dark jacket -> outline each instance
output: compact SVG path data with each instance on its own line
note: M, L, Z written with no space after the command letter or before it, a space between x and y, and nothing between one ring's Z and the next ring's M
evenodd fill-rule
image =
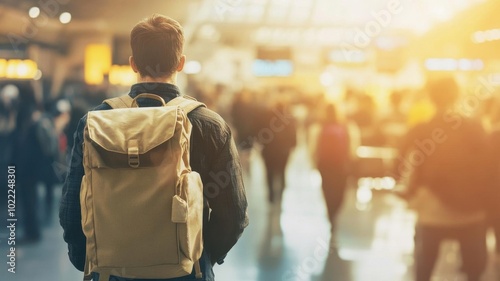
M25 129L20 129L17 138L13 144L14 155L19 171L19 176L22 181L33 185L40 181L48 185L52 185L61 181L57 178L60 174L56 173L55 165L60 156L59 147L59 137L56 131L53 117L43 113L39 119L28 124Z
M204 188L205 202L203 231L205 252L210 257L212 266L215 262L221 264L227 253L235 244L248 224L247 209L247 203L238 154L230 129L224 120L216 113L206 108L200 107L187 115L193 126L191 138L191 148L190 159L192 170L200 173ZM74 145L72 151L70 170L64 185L60 209L60 223L64 230L64 239L68 244L70 260L77 269L83 271L85 261L86 243L81 224L81 214L79 197L81 181L84 174L82 145L83 141L83 133L86 122L86 115L80 121L74 136ZM181 94L175 85L163 83L141 83L133 85L129 94L133 98L142 93L151 93L159 95L167 102ZM159 102L151 99L140 99L138 102L140 106L155 106ZM108 105L103 103L92 110L108 110L112 108Z
M467 213L474 212L485 209L487 200L491 197L490 188L492 181L492 176L489 140L479 120L467 118L454 113L439 113L428 122L420 124L409 130L402 143L397 171L400 175L411 174L408 186L408 196L414 195L419 188L426 187L446 206L458 212Z

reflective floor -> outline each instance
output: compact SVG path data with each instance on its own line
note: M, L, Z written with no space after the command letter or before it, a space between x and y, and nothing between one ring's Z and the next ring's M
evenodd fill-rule
M321 191L319 174L312 169L309 163L305 146L300 146L291 157L287 172L287 188L284 194L281 215L278 209L267 206L263 164L256 151L252 152L245 178L249 202L249 212L251 223L238 244L229 254L224 264L215 268L217 280L224 281L358 281L403 281L412 280L413 225L415 220L414 214L406 208L405 204L392 195L386 193L360 194L353 186L346 195L346 201L339 218L338 224L332 235L330 226L326 218L326 213ZM16 274L7 273L7 263L6 229L0 230L0 280L45 281L81 280L82 274L71 266L67 258L66 247L62 239L62 231L58 224L56 211L51 224L44 227L44 240L37 244L18 247L17 254ZM451 241L442 245L441 255L432 281L459 281L464 279L456 272L460 263L457 245ZM485 281L500 280L500 259L491 254L490 263L483 279ZM493 236L487 240L492 249L494 242ZM357 199L362 198L365 203L361 204ZM60 189L55 190L60 194Z

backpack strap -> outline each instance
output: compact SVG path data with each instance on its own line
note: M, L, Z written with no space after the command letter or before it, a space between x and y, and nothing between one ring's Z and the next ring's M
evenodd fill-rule
M89 270L89 262L88 257L86 254L84 270L84 274L83 281L91 281L92 279L92 274Z
M184 110L186 114L190 112L199 107L206 107L206 105L189 96L185 95L184 96L180 96L173 99L166 104L169 106L179 106ZM117 97L104 100L103 103L106 103L114 109L121 108L128 108L132 107L132 104L134 99L127 94Z
M105 103L112 107L113 109L122 108L128 108L132 106L133 99L127 94L121 96L104 100L103 103Z
M183 109L183 111L187 114L195 109L199 107L206 107L206 105L189 96L183 95L185 96L180 96L173 99L169 102L168 101L167 106L178 106Z

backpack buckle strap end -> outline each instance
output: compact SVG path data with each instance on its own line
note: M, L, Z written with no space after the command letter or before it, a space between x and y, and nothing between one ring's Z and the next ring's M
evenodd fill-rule
M139 156L139 152L138 141L136 140L130 140L128 143L128 158L129 166L134 168L138 168L140 164Z

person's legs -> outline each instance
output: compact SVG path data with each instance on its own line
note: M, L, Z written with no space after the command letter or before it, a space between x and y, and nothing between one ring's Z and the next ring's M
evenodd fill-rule
M326 203L327 213L328 218L332 224L332 228L333 226L332 216L335 210L334 205L335 205L334 194L332 186L334 183L333 184L333 179L330 172L324 169L319 169L320 175L321 173L322 183L322 189L325 202Z
M25 234L23 239L27 242L31 242L38 241L41 237L41 232L37 214L38 201L37 194L36 186L36 182L28 179L29 180L23 180L19 182L19 190L23 214Z
M344 196L347 182L347 177L344 173L340 172L334 172L332 176L332 184L330 188L332 189L331 193L332 199L331 197L332 203L331 212L330 214L332 222L335 221L342 206L344 200Z
M336 219L341 208L343 203L344 197L347 181L347 177L345 174L338 171L334 171L331 169L319 169L322 179L322 188L328 212L328 216L333 228L335 224Z
M263 158L265 166L266 171L266 175L268 191L268 197L269 203L273 204L275 201L275 195L274 186L275 176L272 161L269 156L263 153Z
M486 267L487 259L486 230L484 223L478 223L471 225L458 228L456 235L459 242L462 259L462 270L468 277L468 281L479 281L482 274Z
M45 181L44 183L45 191L46 189L45 196L45 222L49 225L52 221L53 207L54 189L54 185L56 185L49 181Z
M284 190L286 187L286 176L285 174L288 158L286 158L281 160L280 162L275 169L276 173L275 172L277 183L277 190L275 190L276 194L276 199L279 205L281 206Z
M268 195L269 202L273 205L276 201L275 182L275 176L274 171L272 168L268 168L266 172L267 174Z
M420 226L417 225L415 231L415 247L414 251L415 261L415 269L416 281L430 281L432 276L433 271L436 261L438 257L440 246L443 236L444 230L438 227Z

